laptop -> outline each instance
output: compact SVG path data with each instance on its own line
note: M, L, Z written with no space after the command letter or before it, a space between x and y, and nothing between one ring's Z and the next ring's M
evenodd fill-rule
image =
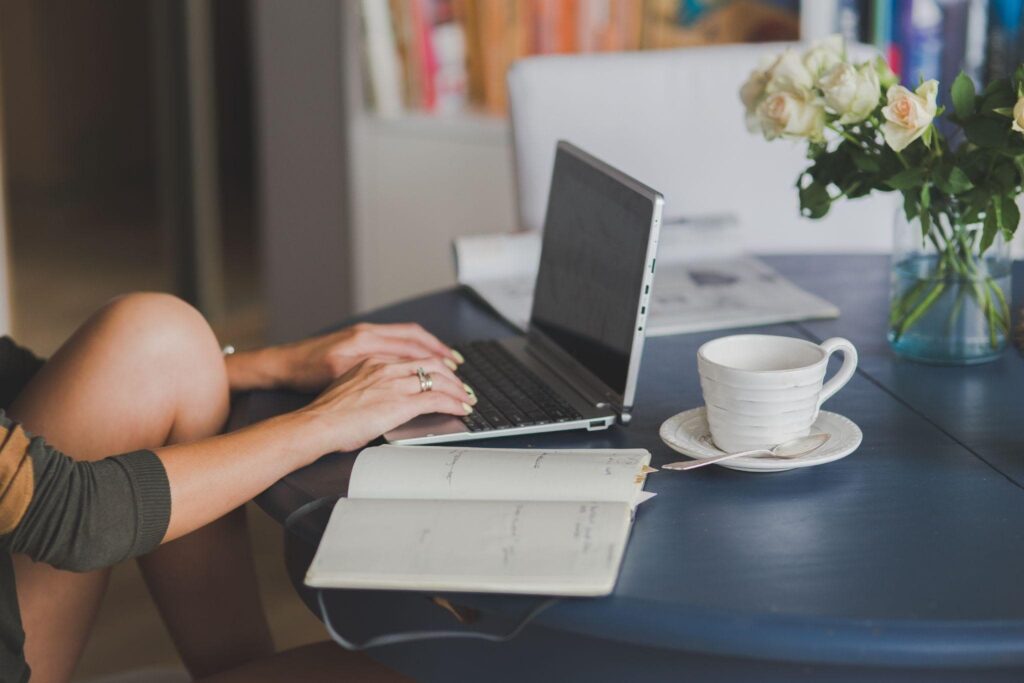
M397 444L426 444L580 429L603 430L618 420L628 423L634 400L641 359L664 200L661 194L565 141L557 145L531 317L526 334L499 340L483 340L455 347L467 360L457 371L479 398L473 413L463 418L437 414L420 416L385 434L387 441Z

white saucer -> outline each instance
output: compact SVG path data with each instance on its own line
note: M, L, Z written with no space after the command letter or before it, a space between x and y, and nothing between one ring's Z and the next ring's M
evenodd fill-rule
M818 449L800 457L785 461L746 457L742 457L722 462L720 466L742 471L755 472L775 472L818 465L836 461L855 451L861 443L863 435L859 427L849 419L836 413L821 411L811 430L812 433L829 433L831 438ZM660 427L659 436L672 449L691 458L702 459L724 454L712 442L704 406L677 414L665 421Z

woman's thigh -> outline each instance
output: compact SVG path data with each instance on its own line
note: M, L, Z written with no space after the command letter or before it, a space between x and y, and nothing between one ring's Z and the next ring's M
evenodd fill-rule
M9 412L30 431L76 459L92 460L123 452L160 446L172 441L185 441L216 433L226 420L229 398L225 369L215 337L200 315L184 303L167 295L141 294L119 298L97 313L48 361L19 396ZM59 681L68 680L84 646L107 581L108 570L79 574L56 570L19 556L15 558L19 602L26 633L26 655L34 671L33 681Z

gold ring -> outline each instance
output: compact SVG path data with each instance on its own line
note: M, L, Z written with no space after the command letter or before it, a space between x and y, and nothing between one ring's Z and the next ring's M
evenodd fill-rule
M431 375L425 371L422 367L418 367L416 372L420 385L420 392L427 392L432 390L433 382Z

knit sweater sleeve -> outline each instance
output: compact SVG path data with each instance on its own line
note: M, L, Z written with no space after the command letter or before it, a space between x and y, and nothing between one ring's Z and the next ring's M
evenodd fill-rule
M166 532L170 516L170 489L165 469L157 456L149 451L139 451L92 462L76 461L48 445L42 438L31 436L0 412L0 551L25 554L35 560L63 569L85 571L112 565L127 558L147 553L159 544Z

